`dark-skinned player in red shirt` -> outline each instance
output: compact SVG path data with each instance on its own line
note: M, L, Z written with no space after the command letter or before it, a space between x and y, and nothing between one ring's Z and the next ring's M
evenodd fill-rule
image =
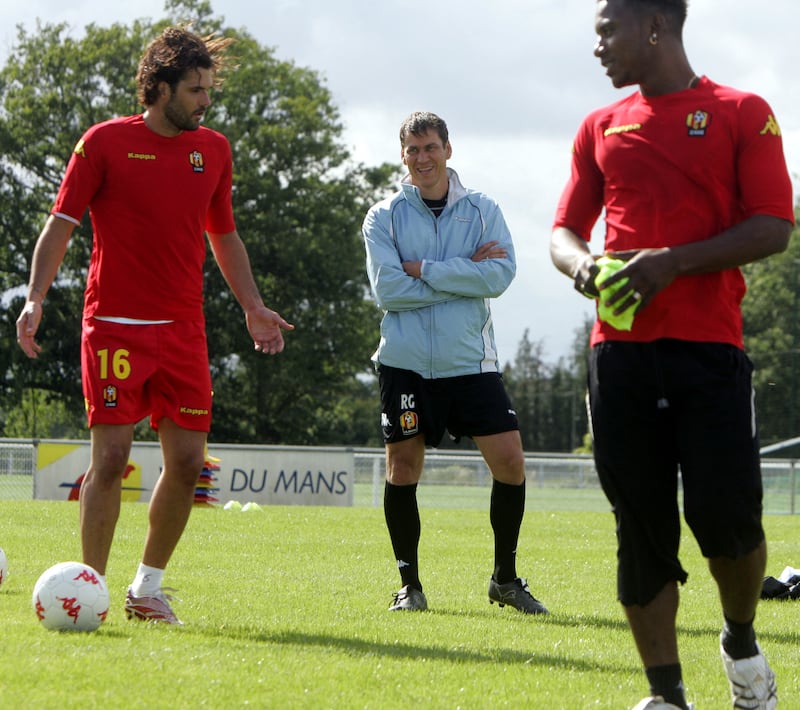
M618 542L618 589L652 692L635 709L687 708L677 644L678 585L688 578L677 557L681 531L677 480L682 481L684 514L717 583L722 611L721 653L735 708L774 708L777 702L776 679L756 641L753 624L765 568L766 546L762 520L762 488L750 362L743 349L741 303L746 288L739 266L785 250L793 224L792 189L783 154L780 128L769 105L759 96L718 85L690 68L681 34L687 11L685 0L597 0L595 54L616 88L638 85L638 92L586 116L575 137L571 174L558 206L551 242L552 261L584 295L601 298L617 317L635 308L631 330L598 318L592 331L589 367L589 399L596 469L616 517ZM605 209L605 236L601 254L590 253L591 229ZM625 265L609 277L597 280L599 255L620 259Z

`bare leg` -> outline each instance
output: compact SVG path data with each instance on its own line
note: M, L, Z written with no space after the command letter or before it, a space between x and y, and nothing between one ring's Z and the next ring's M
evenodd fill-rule
M149 507L149 524L142 561L146 565L160 569L165 569L178 543L188 521L192 509L196 484L202 471L205 445L207 433L183 429L167 418L159 421L159 432L164 462L164 467L154 490Z
M524 454L519 431L514 430L494 435L473 438L476 444L480 450L489 468L494 479L510 485L521 485L525 480L525 469Z
M643 665L647 668L675 664L679 662L677 641L676 622L679 600L678 583L673 581L667 583L651 602L644 606L634 605L624 607Z
M405 485L412 485L418 483L421 477L423 469L425 452L424 436L416 436L410 439L388 444L385 448L386 454L386 480L391 484L400 486Z
M744 624L749 623L754 618L762 587L767 557L766 542L762 542L760 546L748 555L735 560L723 557L709 559L709 568L718 586L722 609L725 616L733 621Z
M120 510L121 492L121 482L128 462L133 436L133 425L96 425L91 428L91 460L80 490L80 527L83 561L97 570L101 575L105 575L113 537Z

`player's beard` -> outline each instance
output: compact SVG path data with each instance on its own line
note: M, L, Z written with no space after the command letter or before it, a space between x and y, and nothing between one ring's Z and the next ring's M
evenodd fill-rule
M193 113L188 113L180 104L174 95L165 106L164 111L165 117L179 130L193 131L198 129L201 123L202 113L197 116Z

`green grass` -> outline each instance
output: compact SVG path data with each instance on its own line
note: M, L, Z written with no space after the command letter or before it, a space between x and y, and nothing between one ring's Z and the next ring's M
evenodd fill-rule
M186 627L155 627L126 621L121 609L125 591L139 561L147 511L143 504L124 504L108 572L113 607L105 624L94 634L51 633L37 624L29 598L38 575L53 563L79 557L76 504L35 501L1 501L0 544L9 558L10 575L0 589L0 706L40 708L164 708L487 708L519 706L553 709L632 707L647 692L643 674L615 595L613 519L608 512L529 511L524 524L518 568L552 612L548 617L530 617L487 603L486 588L491 568L491 534L486 510L423 509L422 570L430 612L398 615L385 610L398 583L381 509L272 507L261 513L236 513L206 508L196 508L164 582L181 590L176 608ZM717 649L720 621L714 588L694 542L686 538L682 558L689 574L679 618L681 651L689 697L701 709L730 707ZM778 676L781 697L800 698L799 606L793 602L761 604L757 624L760 640ZM799 566L800 517L767 517L771 557L768 573L777 576L785 565Z
M528 483L526 499L526 511L584 511L605 512L611 509L599 486L581 488L567 487L537 487ZM491 485L434 485L423 482L418 490L419 508L487 510L491 493ZM372 484L355 483L354 488L354 506L383 506L383 485L382 481L376 493Z

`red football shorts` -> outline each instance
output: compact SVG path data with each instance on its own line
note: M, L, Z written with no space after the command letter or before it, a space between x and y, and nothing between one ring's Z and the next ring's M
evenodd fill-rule
M134 424L149 414L151 427L157 430L160 419L166 417L185 429L209 432L211 419L212 392L204 321L184 321L159 324L123 324L89 318L83 321L81 348L82 381L89 427L99 424Z

